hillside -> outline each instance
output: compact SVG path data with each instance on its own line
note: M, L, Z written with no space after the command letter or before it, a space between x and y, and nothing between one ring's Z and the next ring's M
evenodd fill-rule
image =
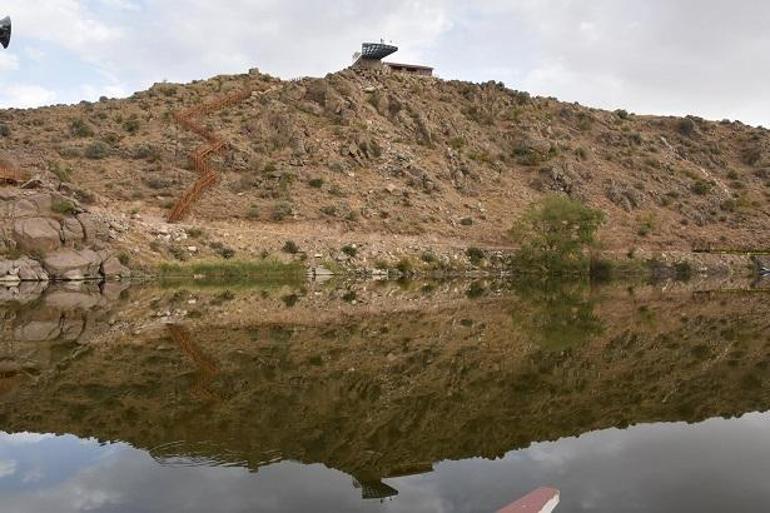
M7 257L19 258L18 234L11 229L18 215L12 205L29 196L52 193L77 200L72 209L60 208L53 215L63 227L69 217L86 213L104 224L104 238L89 247L106 259L120 253L123 265L139 266L164 260L234 254L243 258L278 253L288 239L315 261L370 268L409 257L419 264L427 251L445 265L467 264L464 249L471 246L505 252L517 246L507 233L517 216L533 201L549 193L565 194L605 211L608 221L599 234L605 251L620 255L689 252L695 249L758 250L769 248L770 131L734 122L711 122L696 118L655 117L603 111L510 90L497 83L476 84L370 71L346 70L320 78L281 81L253 70L247 75L217 77L184 85L164 83L126 99L36 109L0 111L0 157L7 167L39 179L34 190L0 189L6 205L2 248ZM165 224L172 206L197 177L190 154L205 141L180 125L173 114L245 89L254 92L240 103L200 117L206 130L224 140L225 148L210 160L218 179L179 225ZM356 256L340 252L344 245L356 245Z

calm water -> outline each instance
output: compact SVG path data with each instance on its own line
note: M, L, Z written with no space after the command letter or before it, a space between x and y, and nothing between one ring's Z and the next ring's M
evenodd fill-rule
M123 512L303 512L307 511L491 512L543 485L561 489L560 512L766 512L770 497L770 391L770 295L741 284L709 283L590 287L584 284L511 284L483 282L264 285L253 287L127 287L0 290L0 511L12 513Z

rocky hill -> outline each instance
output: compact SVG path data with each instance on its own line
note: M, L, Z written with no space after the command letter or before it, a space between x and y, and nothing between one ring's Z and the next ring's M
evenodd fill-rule
M88 215L107 225L104 244L70 244L104 252L100 263L119 254L124 265L139 266L164 260L237 255L244 258L277 254L289 239L311 260L370 268L392 265L406 258L420 265L470 265L465 251L469 246L502 253L518 245L507 233L515 219L532 202L547 194L564 194L604 211L608 220L600 235L605 251L625 256L713 249L733 251L762 250L770 248L770 131L736 122L648 116L598 110L514 91L494 82L477 84L371 71L346 70L320 78L281 81L253 70L247 75L217 77L184 85L163 83L125 99L36 109L0 111L0 157L7 167L35 179L24 191L12 186L1 190L4 207L2 245L6 260L24 255L43 261L47 254L13 228L19 217L14 206L27 196L60 195L72 205L56 214L60 240L54 251L69 244L63 217ZM198 179L191 153L205 141L181 125L174 114L242 90L253 91L239 103L201 116L199 121L225 145L210 161L219 182L205 192L180 224L165 223L176 200ZM43 232L58 229L47 221L34 221ZM123 273L112 261L113 274Z

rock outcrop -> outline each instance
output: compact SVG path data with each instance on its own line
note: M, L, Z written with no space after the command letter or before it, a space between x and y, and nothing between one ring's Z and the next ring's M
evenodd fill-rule
M98 214L85 211L76 200L54 191L3 189L0 198L0 282L9 283L32 281L64 280L69 281L128 277L130 272L114 255L114 251L109 249L111 223ZM3 254L9 255L4 260Z

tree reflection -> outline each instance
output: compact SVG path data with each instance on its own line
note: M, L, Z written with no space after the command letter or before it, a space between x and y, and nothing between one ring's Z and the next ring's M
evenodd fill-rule
M512 283L517 298L511 311L514 324L525 332L531 340L547 351L560 351L581 345L605 331L603 321L593 312L598 299L591 292L590 283L586 280L565 281L553 278L532 279L523 278Z

